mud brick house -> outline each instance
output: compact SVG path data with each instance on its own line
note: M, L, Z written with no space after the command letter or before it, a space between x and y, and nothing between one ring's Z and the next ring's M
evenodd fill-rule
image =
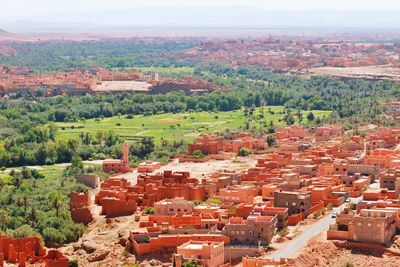
M187 261L194 260L196 264L206 267L218 267L224 264L224 242L218 242L196 241L189 241L177 247L177 253L173 257L174 266L179 267L183 266L183 263Z
M138 168L138 172L141 173L151 173L161 168L161 166L160 162L147 161L139 164Z
M333 239L355 241L359 242L376 243L384 244L389 242L394 236L396 232L396 212L392 210L370 209L362 209L358 215L353 212L346 214L338 214L336 221L336 223L331 225L327 233L328 239Z
M5 237L0 235L0 253L2 257L0 256L0 266L3 266L5 262L22 265L26 264L26 261L37 262L46 255L46 249L42 245L38 237L28 238L22 238L18 239L10 237ZM1 257L3 261L1 263Z
M134 187L125 179L117 178L109 178L101 184L100 190L97 194L95 198L95 203L102 206L102 213L108 217L123 216L132 214L136 211L137 207L137 196L138 194L134 191Z
M235 186L230 186L219 191L219 199L224 202L242 203L252 204L254 200L253 200L256 195L256 188L252 186L244 185L237 185Z
M138 183L134 190L140 194L145 194L154 201L159 201L165 199L171 199L179 197L188 200L204 200L206 197L206 185L200 184L196 178L191 178L189 172L181 172L163 171L165 172L154 174L143 174L139 175L138 179Z
M275 233L277 225L277 216L258 216L250 215L245 219L238 217L231 217L224 227L222 233L230 238L232 244L254 245L258 245L259 243L263 245L268 245Z
M340 136L344 134L344 126L342 125L325 125L321 127L318 127L315 132L316 139L319 141L332 139L331 138L336 136Z
M301 213L306 217L310 214L311 204L311 194L308 192L297 192L279 191L275 191L274 194L274 207L279 207L288 208L288 212L289 216Z
M162 234L146 234L136 233L131 230L130 236L130 240L134 250L137 255L140 256L156 252L159 253L177 253L177 247L187 242L192 241L222 242L226 245L230 244L230 240L227 236L219 234L170 234L166 235Z
M217 154L222 151L223 151L224 145L224 139L222 136L210 135L205 135L196 139L194 143L189 144L188 149L188 155L192 155L194 151L199 150L204 154L206 155L211 154Z
M122 159L120 160L107 160L103 161L102 168L103 171L109 173L126 173L132 171L132 170L129 166L129 146L127 143L123 143L122 148Z
M81 193L75 192L71 192L70 195L70 208L71 216L73 221L79 223L88 224L93 221L93 217L90 210L90 204L91 204L89 191L88 191Z
M161 201L159 201L155 203L154 204L155 215L174 215L177 213L192 213L194 205L193 202L185 200L186 199L180 198L176 198L174 199L165 199Z
M275 134L275 137L278 139L297 138L300 139L304 139L304 138L309 132L309 131L301 126L295 125L296 126L291 126L282 128L277 130Z
M38 237L26 238L19 238L5 237L0 235L0 266L4 266L6 262L12 265L11 266L17 265L20 266L27 266L28 262L32 264L44 263L44 267L68 267L69 263L68 259L60 252L56 250L49 250L47 253Z

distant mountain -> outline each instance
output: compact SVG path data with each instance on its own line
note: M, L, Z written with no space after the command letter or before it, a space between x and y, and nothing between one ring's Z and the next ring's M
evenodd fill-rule
M28 41L32 39L25 36L18 34L11 33L7 31L0 29L0 42L9 41Z
M15 39L16 37L15 35L11 33L4 30L0 29L0 41L11 40Z
M34 17L23 21L4 23L0 24L8 29L17 28L49 28L109 27L175 27L314 27L319 28L323 27L346 28L400 28L400 18L398 10L308 10L302 11L280 10L270 10L254 7L230 6L232 7L143 7L127 10L113 10L55 14L51 15Z

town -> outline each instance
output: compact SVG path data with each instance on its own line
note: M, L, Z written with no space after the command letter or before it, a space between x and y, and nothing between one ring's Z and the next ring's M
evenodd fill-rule
M149 0L85 1L15 0L0 4L0 267L363 267L400 267L400 30L400 0L341 0L331 1L297 0L266 1L254 0Z
M43 96L52 96L64 94L69 95L84 95L90 93L138 92L155 94L172 92L173 91L182 91L187 94L200 94L206 92L210 92L218 89L216 85L208 82L202 79L188 76L181 80L168 78L160 78L158 72L151 75L147 75L141 72L128 71L116 72L112 72L105 69L99 68L92 70L84 71L76 69L68 72L51 75L35 74L27 68L0 66L0 95L3 97L11 93L28 94Z
M304 237L304 245L316 235L321 235L339 248L368 248L384 252L395 257L400 255L400 250L394 245L400 224L400 129L380 128L367 130L364 135L347 132L339 125L325 125L312 130L297 126L283 127L275 133L276 145L270 149L266 140L246 133L232 133L221 136L213 135L202 136L190 145L187 152L162 167L158 162L145 161L136 168L129 167L128 143L123 143L121 159L105 160L102 164L103 170L111 175L101 183L96 174L85 174L76 176L77 181L91 187L87 192L70 194L70 212L74 221L90 225L95 224L97 220L104 220L115 228L122 218L130 217L132 228L126 233L120 233L129 237L122 243L124 248L142 259L157 254L158 258L180 267L191 261L204 266L233 266L240 263L244 266L288 266L297 260L294 256L301 254L301 247L293 245L291 252L285 252L283 244L290 246L293 238ZM60 249L46 252L36 239L24 239L0 238L0 263L2 267L4 261L25 266L26 262L45 262L47 266L68 266L67 258L78 256L81 263L100 262L106 259L111 250L105 249L96 250L96 246L79 243ZM236 158L247 160L250 167L242 170L228 170L206 171L194 175L179 165L191 164L189 170L199 164L211 165ZM251 157L244 156L243 151L253 153ZM302 232L294 232L300 226L304 228ZM89 242L102 242L95 238ZM276 250L270 249L280 244ZM313 229L312 235L307 229Z

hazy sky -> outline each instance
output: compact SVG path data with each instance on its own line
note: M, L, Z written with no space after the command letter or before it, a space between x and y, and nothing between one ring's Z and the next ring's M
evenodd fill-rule
M93 10L122 9L131 9L136 7L149 6L227 6L231 5L256 6L268 9L289 9L293 10L316 9L343 9L347 10L358 9L371 9L400 10L400 0L304 0L10 0L0 0L0 19L13 20L27 19L39 15L44 15L65 12L76 12Z

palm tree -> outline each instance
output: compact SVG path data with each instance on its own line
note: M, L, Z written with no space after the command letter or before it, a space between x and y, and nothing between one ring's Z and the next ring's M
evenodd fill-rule
M8 214L5 210L1 210L0 213L0 229L5 230L6 227L8 223L9 218Z
M0 179L0 193L1 193L3 189L6 185L5 181L2 179Z
M23 200L24 212L26 215L27 204L28 206L28 200L26 195L24 195Z

